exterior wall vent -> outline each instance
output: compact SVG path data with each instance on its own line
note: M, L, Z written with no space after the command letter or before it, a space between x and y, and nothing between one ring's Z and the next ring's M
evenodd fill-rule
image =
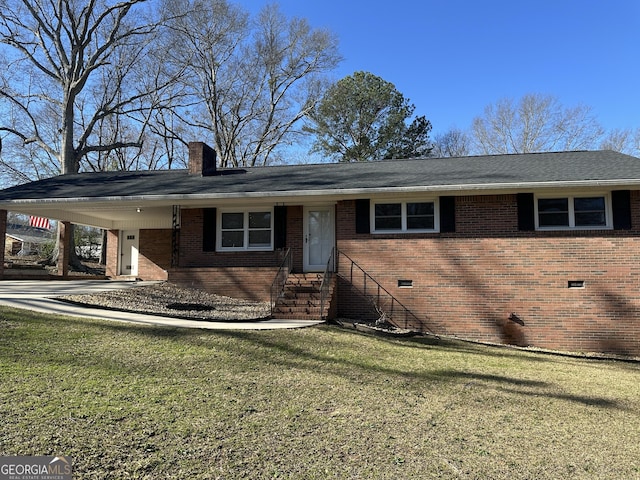
M568 288L572 289L583 288L585 287L585 284L584 280L569 280L568 283Z
M413 280L401 279L399 279L398 282L398 287L401 288L412 288L413 286Z

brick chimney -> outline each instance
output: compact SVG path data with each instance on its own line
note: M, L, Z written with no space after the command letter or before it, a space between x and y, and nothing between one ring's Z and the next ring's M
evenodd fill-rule
M189 154L189 174L191 175L212 176L216 174L216 165L217 159L215 150L202 142L191 142L188 144Z

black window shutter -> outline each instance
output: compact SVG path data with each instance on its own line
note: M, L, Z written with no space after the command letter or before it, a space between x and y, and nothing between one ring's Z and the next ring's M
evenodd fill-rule
M632 228L631 215L631 204L630 199L631 195L629 190L620 190L618 191L612 191L612 200L613 222L614 229L621 230L629 230Z
M204 208L203 211L203 251L208 252L214 252L216 247L216 218L217 208Z
M517 196L518 228L521 231L535 231L535 220L534 197L533 193L519 193Z
M286 233L287 211L287 207L283 206L274 206L274 249L282 249L286 247Z
M443 196L439 198L440 218L440 232L445 233L450 233L456 231L455 219L455 196Z
M370 224L370 199L355 199L356 221L356 233L361 234L367 233L365 234L371 233Z

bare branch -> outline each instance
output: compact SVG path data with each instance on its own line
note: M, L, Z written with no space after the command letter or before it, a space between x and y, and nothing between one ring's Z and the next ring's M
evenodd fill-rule
M268 6L258 15L253 24L249 22L247 13L223 0L204 2L197 0L182 0L176 4L176 10L190 13L176 18L171 27L175 33L175 51L179 53L178 62L187 62L189 66L189 87L193 96L201 102L197 111L208 117L192 115L187 124L206 129L213 139L221 166L241 166L266 165L277 147L294 133L294 127L308 111L307 106L317 99L318 92L307 89L313 78L325 74L340 61L334 36L326 31L312 29L305 20L285 18L276 6ZM182 118L188 118L181 113L177 114Z
M176 79L177 75L164 75L162 62L155 62L158 66L157 77L147 83L150 62L145 61L157 46L153 43L160 24L156 21L142 21L133 8L146 0L68 2L64 0L4 0L0 12L0 61L6 60L16 67L0 74L4 80L0 84L12 85L12 90L2 89L0 100L10 106L7 115L0 108L0 126L20 138L35 142L50 156L58 157L62 173L77 171L86 155L130 148L140 149L144 132L148 127L154 109L161 108L166 102L159 102L157 92L166 90ZM120 128L113 131L114 136L103 143L104 136L96 134L99 126L121 116ZM133 138L119 138L120 134L132 137L133 122L139 123ZM43 132L40 128L46 115L46 126L58 125ZM12 75L29 81L11 79Z
M524 95L517 103L510 99L499 100L495 105L490 105L485 108L484 115L473 120L472 133L476 151L483 154L522 153L561 150L572 150L594 148L603 134L603 130L593 116L589 107L581 106L570 108L564 108L555 97L535 94Z

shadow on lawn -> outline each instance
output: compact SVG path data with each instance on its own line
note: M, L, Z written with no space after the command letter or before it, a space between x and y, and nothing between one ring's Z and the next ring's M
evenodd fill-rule
M453 370L444 370L435 373L443 378L467 381L465 387L476 386L482 384L495 386L501 390L510 393L540 396L579 403L590 406L623 410L628 410L617 402L604 398L573 395L549 391L554 385L547 382L521 379L496 375L490 375L479 373L464 372ZM505 385L509 385L515 387L528 387L538 389L530 391L518 390L511 388L506 388Z
M465 387L473 384L477 387L492 388L518 395L553 398L598 407L622 410L629 410L618 402L606 398L565 394L556 390L561 387L553 383L537 380L530 380L506 376L454 370L405 371L352 358L347 360L339 357L316 353L310 349L318 347L314 344L309 350L293 345L281 337L276 341L258 332L236 331L225 331L220 334L240 339L258 347L247 352L248 354L265 361L292 368L306 368L317 372L320 367L323 371L345 377L351 377L362 382L363 376L372 375L371 381L381 381L384 375L404 378L412 382L415 388L423 390L431 383L437 382L462 383ZM448 347L460 352L457 345ZM482 354L475 350L474 354ZM257 353L262 350L266 353Z
M380 341L396 344L400 341L404 347L421 349L428 348L450 349L460 353L485 356L492 356L502 358L517 358L521 360L525 358L526 353L522 351L514 351L513 346L509 345L483 344L469 341L438 337L424 336L404 337L400 339L395 338L391 335L378 335ZM545 362L550 361L548 357L532 354L526 357L526 361L537 362ZM369 334L356 331L354 333L361 335L371 335Z
M454 369L420 369L404 370L384 361L384 357L378 357L372 346L356 342L356 336L373 343L381 339L353 331L340 329L333 330L323 327L316 330L327 334L309 335L310 329L303 331L265 331L223 330L209 331L102 322L95 322L96 327L127 336L135 335L173 342L180 342L206 350L195 355L202 357L202 364L215 359L207 358L206 351L226 351L235 358L245 358L246 368L254 368L251 363L334 375L360 383L372 384L401 379L407 382L404 387L428 394L430 385L437 383L452 383L467 388L495 389L517 395L552 398L603 408L627 410L616 401L604 398L565 394L559 385L541 380L531 380L501 375ZM405 339L392 339L393 345L386 346L384 355L394 355L387 346L401 348L424 348L426 356L433 349L453 354L510 357L514 360L530 362L534 357L483 346L473 346L447 340L423 339L418 343ZM141 374L148 366L144 354L137 363L135 354L121 360L114 358L91 358L105 355L105 351L91 353L89 347L81 358L70 355L61 358L63 362L85 366L89 363L116 372ZM35 314L31 321L43 322L58 331L73 323L75 328L81 330L93 321L70 319L52 321L51 317ZM154 375L175 375L177 365L154 365ZM35 349L29 357L31 362L49 363L54 359L42 352L42 358L36 358L38 353Z

